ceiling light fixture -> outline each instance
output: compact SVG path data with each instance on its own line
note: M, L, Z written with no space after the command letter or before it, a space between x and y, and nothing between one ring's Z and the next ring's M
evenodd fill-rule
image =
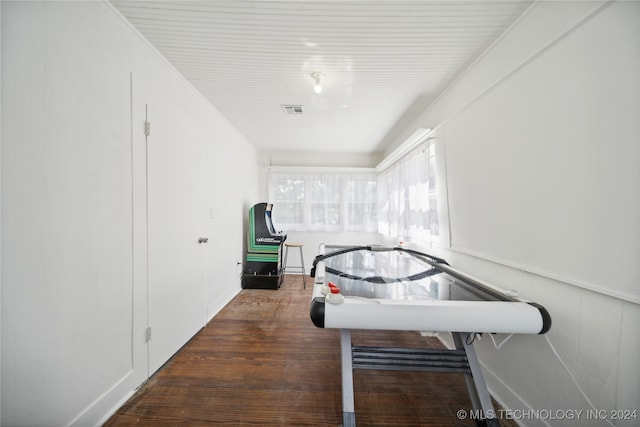
M315 82L314 89L313 87L315 94L319 94L321 93L323 89L321 83L321 77L325 77L324 74L317 72L312 72L311 75Z

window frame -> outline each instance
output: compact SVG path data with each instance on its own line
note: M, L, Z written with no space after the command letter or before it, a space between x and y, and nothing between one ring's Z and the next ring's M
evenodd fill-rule
M350 198L348 184L360 181L361 176L371 184L377 186L377 174L374 168L303 168L271 167L268 172L268 191L270 203L274 203L273 221L279 229L288 231L325 232L377 232L377 192L373 192L370 200L363 202ZM282 198L282 192L279 196L276 190L277 182L282 178L287 179L287 175L292 179L298 178L304 180L304 187L301 202L303 206L301 213L302 217L300 222L286 222L278 212L282 210L277 208L285 203L298 203L293 201ZM330 200L322 197L311 198L315 195L313 185L319 178L336 179L339 187L337 199ZM326 221L329 216L325 217L325 223L313 223L314 205L328 205L337 204L339 222L331 224ZM353 222L353 214L349 207L358 204L374 206L375 218L367 223Z

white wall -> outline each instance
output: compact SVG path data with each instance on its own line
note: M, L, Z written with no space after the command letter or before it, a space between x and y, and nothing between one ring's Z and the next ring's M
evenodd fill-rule
M208 119L216 133L215 144L210 146L210 163L207 169L207 183L206 187L209 215L207 222L207 233L209 240L207 247L207 261L205 297L207 302L207 319L213 317L240 289L240 281L245 250L248 215L250 207L261 201L258 195L257 153L253 146L249 145L226 121L222 116L218 115Z
M130 99L130 69L121 65L133 51L123 33L126 29L104 5L81 3L70 8L61 3L2 3L2 116L2 277L2 423L8 425L64 425L84 416L102 396L113 405L120 399L108 393L114 388L121 398L146 376L136 370L141 360L139 343L132 338L135 310L144 309L144 302L136 298L132 274L132 181Z
M640 238L640 65L640 2L536 2L526 15L441 96L396 141L395 147L418 127L432 127L445 157L450 235L445 235L441 253L453 266L546 306L554 322L547 337L597 410L640 410L640 370L636 361L640 348L640 284L639 280ZM478 345L479 354L492 392L508 409L587 410L590 406L543 336L515 336L497 351L486 336ZM580 420L521 420L523 425L607 425L603 420L587 420L584 414ZM638 425L636 419L614 425Z
M1 151L2 347L2 425L96 425L129 396L147 376L147 352L144 337L147 315L145 155L139 105L132 105L132 82L145 82L147 90L176 99L193 131L206 137L207 203L215 212L207 226L211 242L204 255L205 301L202 318L210 318L241 288L235 265L242 256L245 212L257 196L256 150L234 129L143 40L107 2L2 2L2 139ZM163 82L154 83L155 74L167 76ZM228 165L247 164L245 169ZM209 209L201 215L208 219Z

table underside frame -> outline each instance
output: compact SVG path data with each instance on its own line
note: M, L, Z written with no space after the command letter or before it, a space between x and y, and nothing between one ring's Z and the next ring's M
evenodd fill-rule
M351 340L351 333L349 329L341 329L341 338L342 394L343 406L343 427L356 427L356 422L354 400L353 377L353 369L359 369L421 371L451 373L463 373L475 414L479 414L481 419L477 420L478 426L499 427L499 421L495 416L495 412L472 341L467 340L472 334L452 332L456 349L452 350L446 349L424 349L381 347L353 346Z

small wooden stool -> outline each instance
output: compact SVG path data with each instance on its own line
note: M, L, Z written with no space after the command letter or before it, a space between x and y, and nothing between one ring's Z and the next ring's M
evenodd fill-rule
M303 285L306 290L306 276L304 263L303 252L303 244L294 242L285 242L285 252L284 259L283 274L286 274L287 269L294 269L298 272L301 272L303 276ZM299 248L300 252L300 259L301 265L297 266L287 266L288 252L290 247L293 248Z

